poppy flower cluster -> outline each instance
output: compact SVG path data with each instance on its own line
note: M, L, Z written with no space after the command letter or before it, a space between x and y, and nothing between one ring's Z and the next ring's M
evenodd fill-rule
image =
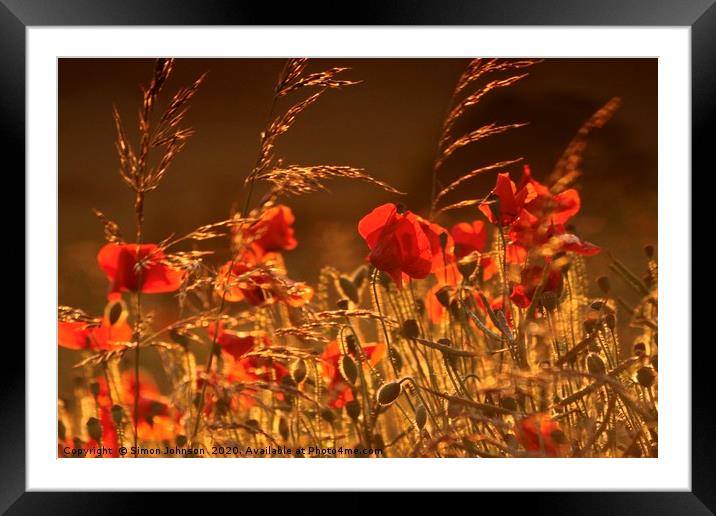
M532 177L529 167L525 165L522 176L517 186L510 178L508 173L498 174L495 186L491 193L492 200L480 204L479 209L492 223L507 230L508 241L508 263L519 263L526 258L529 250L542 248L543 254L554 254L561 251L568 251L587 256L596 255L601 249L588 242L584 242L575 235L567 231L565 225L580 210L581 202L578 192L574 189L567 189L554 195L550 189Z
M235 229L233 238L238 250L235 258L225 263L220 269L216 286L216 293L232 303L244 301L254 306L281 302L292 307L301 307L313 297L313 289L305 283L293 281L287 277L280 252L294 250L297 246L292 225L296 220L290 208L283 205L277 205L266 208L254 223L242 225Z

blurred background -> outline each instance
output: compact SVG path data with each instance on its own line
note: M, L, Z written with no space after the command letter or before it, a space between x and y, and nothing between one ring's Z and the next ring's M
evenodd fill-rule
M657 59L549 59L529 69L530 76L510 87L495 90L469 112L459 127L467 131L487 123L529 122L529 126L497 135L457 152L439 173L444 185L473 168L522 156L538 180L546 177L581 124L613 96L622 97L622 106L605 128L592 132L579 183L583 209L573 221L580 236L602 247L603 253L587 260L591 277L607 272L607 250L641 274L645 267L642 247L657 240ZM341 180L330 183L330 191L286 200L296 215L297 250L285 255L291 278L315 283L321 268L328 264L348 272L362 263L368 251L356 230L358 220L380 203L401 201L414 211L425 215L429 204L431 172L439 133L455 84L469 61L465 59L320 59L309 62L309 73L335 66L351 67L342 78L363 81L358 85L328 92L301 115L292 129L280 141L277 151L287 164L329 164L358 166L409 195L399 198L369 185ZM115 104L131 137L134 133L141 100L140 85L147 84L153 72L152 59L59 59L59 303L84 309L91 314L101 314L106 301L107 281L97 265L96 254L104 242L102 227L91 211L95 207L119 224L127 238L134 236L133 194L119 177L112 109ZM261 130L265 127L277 76L285 62L280 59L178 59L163 92L165 103L180 86L188 85L205 71L209 74L192 101L186 124L197 130L156 191L150 192L145 202L145 241L156 242L175 232L179 236L202 224L227 218L232 204L242 199L242 181L255 163ZM453 196L452 201L483 196L494 186L494 172L471 182ZM479 219L477 209L466 209L439 220L447 228L455 221ZM287 109L296 97L282 98L278 109ZM520 165L509 170L519 174Z

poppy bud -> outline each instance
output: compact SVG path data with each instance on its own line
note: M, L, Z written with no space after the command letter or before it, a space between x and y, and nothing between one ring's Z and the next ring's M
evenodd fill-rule
M419 327L416 320L412 319L408 319L403 323L402 332L405 337L411 339L415 339L419 337L420 333Z
M120 301L115 301L110 304L108 311L108 317L110 325L115 325L120 319L122 315L124 310L123 303Z
M287 421L285 417L281 416L278 423L278 429L279 433L285 442L288 439L289 435L289 426Z
M335 413L331 410L327 408L325 408L320 411L320 415L323 420L330 424L331 424L335 421L336 417Z
M388 406L395 402L400 395L402 390L401 384L395 381L391 381L386 383L381 386L377 393L377 400L380 405L384 406Z
M346 348L349 354L356 356L358 352L358 349L355 336L351 334L345 337L345 342Z
M427 421L427 412L425 407L421 404L417 406L415 414L415 422L419 429L422 429L425 425Z
M361 407L360 403L356 400L352 400L346 404L346 411L349 417L353 420L357 420L360 415L361 411Z
M597 279L597 283L599 287L604 294L608 294L610 290L610 282L608 277L606 276L601 276Z
M636 374L636 378L639 384L644 387L648 388L652 386L655 380L656 376L653 369L649 367L643 367L638 370Z
M435 296L438 301L443 307L448 308L450 304L450 298L452 290L451 286L444 286L438 290L435 294Z
M99 394L100 390L100 386L98 382L92 381L89 385L89 389L93 397L97 397Z
M101 441L102 435L102 427L100 421L94 417L90 417L87 422L87 429L90 437L97 442Z
M349 384L354 385L357 379L358 374L358 370L356 365L354 361L350 355L342 355L339 368L341 375Z
M354 283L348 277L344 276L340 276L338 281L341 290L345 296L355 303L359 303L359 298L358 289Z
M605 364L599 355L592 353L587 356L587 368L590 374L595 375L604 375L606 372Z
M339 310L347 310L349 307L349 300L345 298L344 298L337 301L336 305Z
M184 447L187 443L188 440L186 436L181 434L176 437L176 445L179 447Z
M364 282L367 276L367 267L361 266L353 273L352 281L357 289L360 289Z
M653 259L655 249L653 245L645 245L644 250L645 254L648 259Z
M297 384L300 384L305 379L307 374L307 370L306 365L303 359L298 358L292 363L291 369L292 375Z
M121 424L123 417L123 407L119 405L116 404L111 407L111 413L112 419L116 426L118 426Z

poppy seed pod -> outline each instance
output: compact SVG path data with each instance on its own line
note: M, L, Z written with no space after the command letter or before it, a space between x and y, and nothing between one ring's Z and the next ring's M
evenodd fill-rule
M449 286L444 286L438 290L435 294L436 298L441 305L446 308L449 308L451 294L453 289Z
M341 290L346 297L356 304L359 303L359 298L358 289L354 283L348 277L344 276L340 276L338 281Z
M604 375L606 372L606 368L604 362L598 354L591 353L587 356L587 360L586 360L588 372L593 375Z
M293 362L291 368L291 372L294 379L298 385L305 379L307 374L307 370L306 365L303 359L299 358Z
M357 420L360 415L361 411L361 407L360 403L356 400L351 400L345 405L346 411L349 417L353 420Z
M183 447L187 444L188 438L184 435L181 434L176 437L176 445L179 447Z
M639 384L643 387L648 388L652 386L655 381L656 375L653 369L649 367L641 367L636 373L636 378Z
M391 381L384 384L380 387L377 393L377 400L380 405L384 406L388 406L395 402L400 395L402 390L401 384L395 381Z
M417 406L415 414L415 422L419 429L422 429L425 425L427 421L427 412L425 407L421 404Z
M94 417L90 417L86 424L89 436L94 440L98 442L101 441L102 435L102 427L100 421Z
M358 373L358 369L354 361L350 355L342 355L340 362L340 366L339 368L341 375L349 384L354 385L357 379Z
M610 290L610 282L608 277L606 276L601 276L597 279L597 283L600 289L604 294L608 294Z
M473 257L468 259L462 259L457 262L457 266L458 270L464 279L468 280L475 270L477 266L477 262Z
M112 419L115 425L118 426L121 424L123 417L123 407L120 405L115 404L111 408L111 413Z
M420 330L417 321L413 319L409 319L403 322L402 332L405 337L410 339L414 339L418 338L420 334Z

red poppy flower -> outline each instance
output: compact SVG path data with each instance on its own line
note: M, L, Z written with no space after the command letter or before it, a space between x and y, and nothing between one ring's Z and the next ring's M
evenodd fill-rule
M521 283L514 286L510 298L515 304L522 308L528 308L537 289L543 280L544 272L544 267L538 266L527 267L521 271ZM544 287L542 292L552 292L558 294L561 289L562 283L562 277L559 269L549 269Z
M290 208L284 205L277 205L264 210L261 214L259 220L246 229L246 236L264 252L276 252L293 250L297 247L297 243L292 226L295 222L295 218Z
M163 252L157 249L157 244L122 244L108 243L100 250L97 257L100 266L111 283L110 298L124 292L163 293L175 291L181 286L184 278L184 272L163 263L165 256Z
M473 252L484 252L487 241L487 230L484 221L475 221L471 223L465 222L457 223L451 228L450 233L454 241L454 255L459 259Z
M337 341L332 341L326 347L321 356L321 368L323 377L328 381L329 400L328 405L333 408L341 408L354 399L353 393L351 387L343 378L339 369L339 361L344 354L341 349ZM375 366L382 359L385 354L385 344L380 343L376 344L367 344L362 346L364 352L368 359L369 365ZM349 351L350 355L355 359L357 365L357 358L355 354Z
M271 344L268 338L263 332L238 332L224 329L223 324L219 323L218 334L216 338L216 342L224 352L232 356L236 359L240 359L244 355L262 343L267 347ZM208 328L209 337L213 339L215 334L215 324L211 324Z
M513 243L508 245L508 253L511 247L518 247L524 250L524 257L527 253L528 248L539 247L549 244L551 251L544 254L552 254L564 250L587 256L598 254L601 250L598 246L582 240L574 234L568 233L563 225L559 224L545 223L524 209L521 215L510 228L509 237Z
M76 350L82 350L86 349L96 351L113 349L121 342L131 341L133 331L127 322L127 312L122 301L116 301L108 304L103 318L99 323L79 321L58 322L58 343L60 347ZM114 307L121 307L117 311Z
M313 289L304 283L294 281L284 276L283 264L280 255L273 253L268 253L258 257L252 252L245 250L241 257L232 262L228 262L220 269L215 289L219 296L226 296L226 300L233 302L245 301L254 306L282 302L292 307L301 307L313 297ZM229 266L233 267L229 275Z
M564 454L569 446L562 442L559 436L561 433L560 425L546 414L534 414L521 419L515 428L515 436L520 444L529 452L538 452L550 457L558 457Z
M399 213L395 204L385 204L377 208L361 219L358 225L359 233L365 240L370 250L369 261L378 269L388 274L401 289L402 287L402 273L416 279L423 279L431 272L433 260L432 247L430 240L423 229L417 217L409 211Z
M492 190L492 194L498 199L499 203L496 207L488 203L484 203L479 206L480 211L486 216L491 223L502 226L510 226L519 216L524 206L535 198L537 194L532 184L528 182L522 188L518 189L513 181L510 180L509 173L502 173L497 176L495 188Z
M535 197L525 205L526 210L536 215L543 219L550 224L565 224L568 220L579 212L581 205L580 197L577 191L573 189L568 189L554 196L547 187L536 180L532 177L529 166L525 165L520 183L520 189L529 185L535 190Z

